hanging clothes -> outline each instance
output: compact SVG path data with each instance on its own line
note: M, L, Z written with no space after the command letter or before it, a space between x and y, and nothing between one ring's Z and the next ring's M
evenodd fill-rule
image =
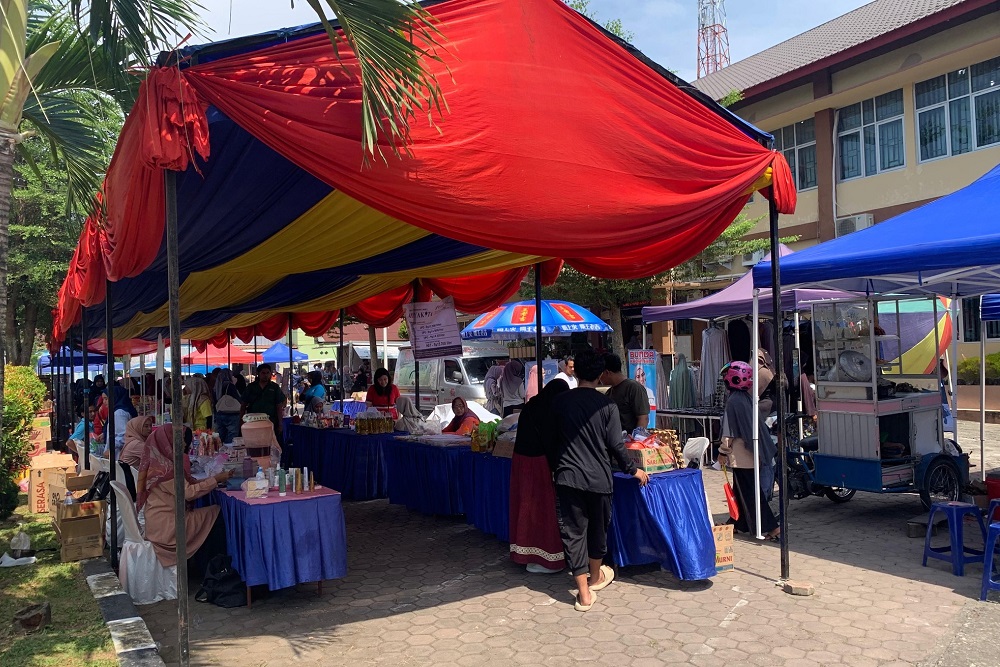
M695 403L694 377L684 354L677 356L677 364L671 373L669 387L669 407L674 408L686 408L693 407Z
M731 360L749 362L751 351L751 339L749 329L745 320L735 320L729 322L727 330Z
M725 331L713 324L702 333L701 370L698 398L699 405L711 405L717 379L723 366L730 362L729 342Z
M760 347L764 348L769 354L772 360L776 358L776 349L774 336L775 334L775 327L772 321L768 320L761 323L759 327Z

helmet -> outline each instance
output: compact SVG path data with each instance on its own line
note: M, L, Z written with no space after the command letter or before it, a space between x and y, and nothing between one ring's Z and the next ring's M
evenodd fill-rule
M753 377L751 366L745 362L739 361L735 361L726 365L721 372L722 377L727 387L731 390L748 390L752 387Z

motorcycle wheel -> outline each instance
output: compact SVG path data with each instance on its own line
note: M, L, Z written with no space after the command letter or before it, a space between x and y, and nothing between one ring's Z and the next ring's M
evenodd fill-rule
M834 488L827 488L824 493L829 500L839 504L845 503L851 500L856 493L856 489Z
M960 499L962 491L958 470L949 460L942 458L931 463L925 475L926 488L920 490L920 499L925 509L929 510L933 503L938 502L956 501Z

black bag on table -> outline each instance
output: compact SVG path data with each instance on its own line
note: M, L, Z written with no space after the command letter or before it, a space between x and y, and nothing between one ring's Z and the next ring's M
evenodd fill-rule
M216 555L208 564L202 585L195 596L196 601L212 603L223 608L232 608L247 605L247 589L239 574L232 566L231 557L227 555Z

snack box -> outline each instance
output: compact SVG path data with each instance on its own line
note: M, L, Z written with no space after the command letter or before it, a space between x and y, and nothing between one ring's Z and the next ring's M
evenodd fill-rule
M75 468L75 463L70 455L63 454L45 453L31 458L31 465L29 487L29 503L30 511L34 513L46 513L50 511L50 495L48 489L48 479L51 473L58 472L64 473Z
M650 473L669 471L673 469L672 455L667 452L668 456L665 458L663 448L651 448L647 449L626 449L626 454L636 467Z
M78 476L73 470L67 471L60 469L49 469L47 477L47 481L49 497L49 506L53 507L64 503L67 490L76 498L80 496L82 492L88 491L93 484L96 475L90 473Z

